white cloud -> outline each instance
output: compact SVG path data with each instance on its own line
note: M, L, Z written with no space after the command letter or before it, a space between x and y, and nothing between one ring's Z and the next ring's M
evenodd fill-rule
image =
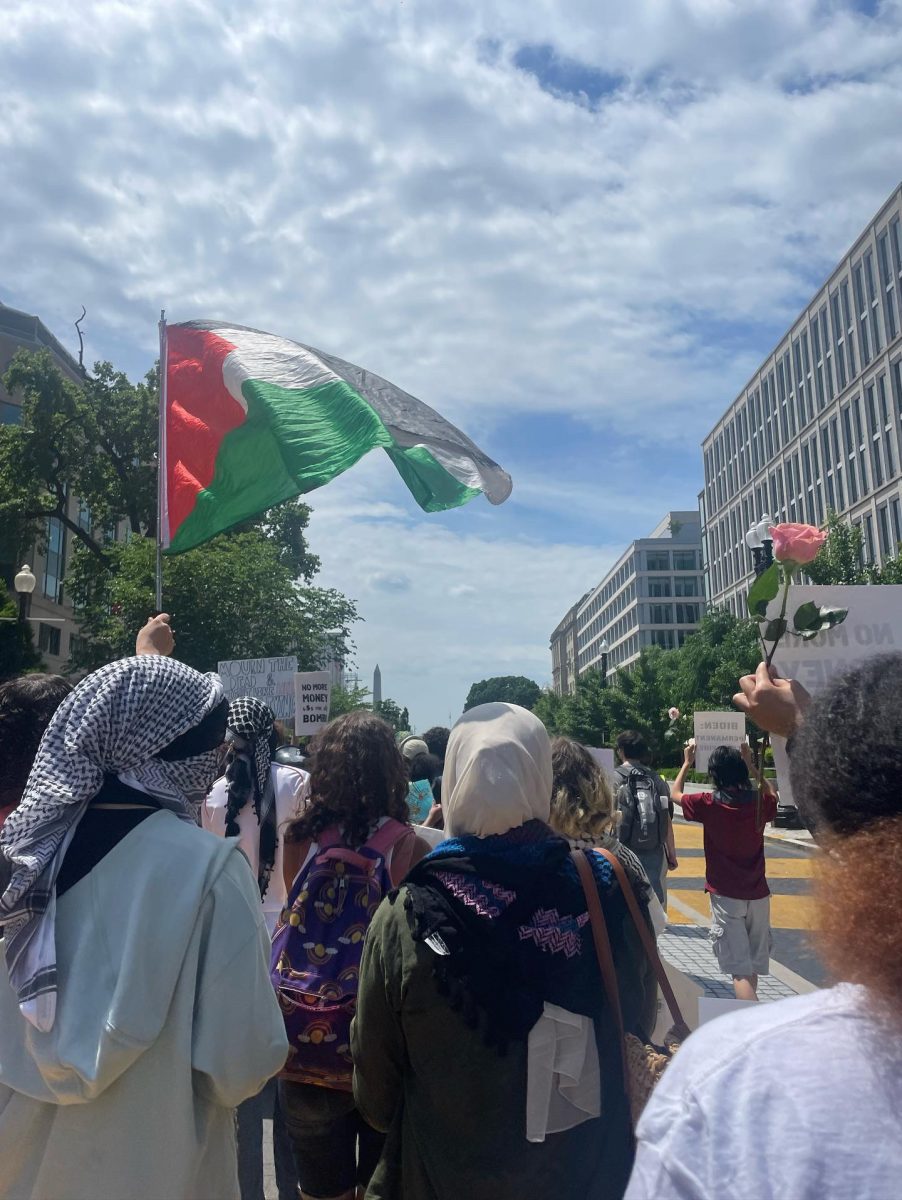
M898 7L874 23L835 6L765 0L630 5L494 3L404 6L343 2L301 7L278 0L257 4L249 20L243 6L225 3L83 4L69 10L33 0L12 6L11 34L0 51L6 94L3 248L11 296L53 317L88 305L91 348L102 353L112 336L152 353L155 312L165 303L172 317L220 314L301 337L366 363L456 412L559 408L610 423L652 414L665 432L680 429L679 404L718 409L755 361L745 350L711 344L707 321L771 322L786 319L896 178L900 71ZM623 88L594 107L553 97L510 59L524 42L548 42L587 63L623 75ZM491 63L479 47L486 36L500 44Z
M545 542L462 531L453 523L441 524L423 515L380 521L346 520L346 503L354 510L359 489L380 489L388 484L394 468L373 455L355 475L350 472L319 494L310 531L311 548L323 559L322 583L340 587L360 601L364 621L355 628L357 670L368 687L376 661L382 668L383 694L410 708L413 721L421 729L459 715L469 686L482 678L502 674L525 674L542 683L550 682L549 634L571 603L597 581L620 552L621 546L584 547L560 542ZM400 595L391 588L372 588L372 580L383 576L386 564L402 561L409 586ZM356 580L370 584L363 592Z
M0 254L2 299L38 313L64 339L84 302L89 353L139 373L155 354L157 315L221 317L296 337L379 371L445 411L508 467L498 431L518 413L577 417L596 439L608 431L659 446L695 493L698 440L897 180L902 116L902 8L887 0L874 21L839 0L567 0L444 0L440 3L352 0L300 5L291 0L144 0L140 5L108 0L6 0L0 51ZM581 589L597 581L604 563L666 510L672 485L651 471L614 471L603 452L597 470L548 471L538 445L520 453L513 500L501 510L471 510L456 523L412 519L396 478L376 492L343 481L314 497L313 541L328 580L362 601L361 656L377 657L432 717L458 705L468 682L505 666L547 675L547 634ZM527 46L549 45L566 75L567 57L613 80L606 96L552 94L513 60ZM575 547L567 516L598 513L600 548Z

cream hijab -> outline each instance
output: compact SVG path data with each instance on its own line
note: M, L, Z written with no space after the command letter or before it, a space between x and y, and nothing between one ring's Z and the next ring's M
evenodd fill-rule
M491 703L472 708L461 717L452 730L446 752L442 786L442 804L447 838L474 835L482 838L505 833L533 819L549 821L553 777L550 739L542 722L525 708L505 703Z

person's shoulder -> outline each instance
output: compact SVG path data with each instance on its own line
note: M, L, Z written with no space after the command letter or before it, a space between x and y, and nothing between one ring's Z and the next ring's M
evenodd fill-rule
M306 793L309 783L309 773L302 768L274 762L271 767L273 781L276 791L287 794L293 797L301 797Z
M400 941L413 941L407 912L409 897L407 885L402 883L395 891L383 897L368 927L367 938L388 945L396 944Z
M216 880L224 873L251 874L246 859L239 848L237 839L226 839L181 818L166 809L139 824L129 837L143 858L165 860L175 875L181 870L190 875L204 874L208 890L215 887Z
M707 1090L740 1075L762 1080L775 1071L784 1072L792 1061L807 1060L810 1071L823 1059L826 1046L837 1046L844 1041L842 1030L851 1031L857 1021L868 1021L865 996L862 989L849 985L838 986L767 1003L717 1018L696 1030L682 1047L665 1075L668 1091L691 1091L700 1097Z

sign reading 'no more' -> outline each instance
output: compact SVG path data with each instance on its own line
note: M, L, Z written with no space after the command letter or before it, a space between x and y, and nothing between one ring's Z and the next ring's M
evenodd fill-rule
M328 723L329 717L331 682L329 671L300 672L295 675L295 730L298 735L305 736L315 734Z

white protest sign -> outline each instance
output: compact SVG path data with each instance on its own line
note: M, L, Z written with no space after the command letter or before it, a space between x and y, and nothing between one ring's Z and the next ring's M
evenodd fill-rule
M327 671L297 673L294 680L296 709L295 722L295 730L298 735L305 736L315 734L328 723L331 691L331 673Z
M720 746L740 747L746 742L745 718L742 713L726 711L722 712L694 712L694 734L696 745L695 770L702 772L707 771L708 760L713 750Z
M756 1001L745 1001L732 998L702 995L698 999L698 1024L702 1025L710 1021L747 1007L752 1007L756 1006Z
M289 720L294 716L295 706L294 678L297 671L297 656L223 661L218 664L218 672L222 679L227 698L231 700L246 696L256 697L268 705L279 720Z
M829 585L800 585L791 587L788 605L789 620L800 605L808 601L848 609L848 616L842 624L807 641L786 633L774 658L774 665L783 677L796 679L814 696L829 683L869 657L902 649L902 585L873 585L851 586ZM783 739L774 738L774 756L781 802L791 801L788 772L788 760ZM776 600L772 607L779 608Z
M611 786L616 789L617 780L616 776L614 751L610 748L587 747L586 748L598 764L605 772Z

